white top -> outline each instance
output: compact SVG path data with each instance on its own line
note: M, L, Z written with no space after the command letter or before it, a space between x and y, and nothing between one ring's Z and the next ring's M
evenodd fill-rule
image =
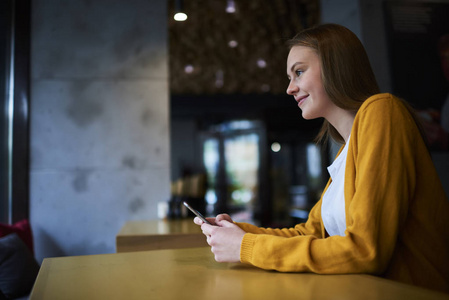
M332 179L332 181L329 186L324 195L321 210L322 217L325 228L327 232L330 236L338 235L345 236L344 232L346 228L345 209L344 186L345 173L346 159L348 150L349 138L342 151L332 164L328 167L328 171Z

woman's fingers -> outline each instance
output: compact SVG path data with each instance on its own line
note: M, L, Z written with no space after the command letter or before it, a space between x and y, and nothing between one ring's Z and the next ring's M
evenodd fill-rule
M211 225L204 223L201 225L201 229L204 235L208 236L212 235L212 233L214 229L215 226L215 228L218 226Z
M222 221L220 226L213 226L205 224L201 226L203 232L207 237L207 242L211 247L211 251L214 253L216 261L221 262L239 262L240 258L240 249L242 240L245 233L243 230L233 223L226 221Z
M232 223L233 221L231 217L227 214L220 214L218 215L217 215L215 219L215 223L218 225L221 221L225 220Z
M200 218L196 217L193 220L195 224L200 225L200 226L204 223ZM212 218L209 217L205 219L208 220L211 224L215 224L216 220L216 218Z

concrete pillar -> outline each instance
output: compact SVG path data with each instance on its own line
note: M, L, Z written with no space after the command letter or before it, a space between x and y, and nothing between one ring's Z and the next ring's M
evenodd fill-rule
M79 255L115 252L115 235L127 220L157 218L157 202L167 200L170 192L169 129L168 51L167 0L107 0L83 1L35 0L32 7L31 110L31 126L30 215L35 241L36 259L53 256Z

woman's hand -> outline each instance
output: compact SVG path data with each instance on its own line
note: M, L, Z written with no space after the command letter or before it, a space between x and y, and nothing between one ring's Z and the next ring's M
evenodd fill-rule
M213 225L219 225L216 223L218 223L223 220L227 220L228 222L233 223L233 221L231 217L227 214L220 214L213 218L205 218ZM202 225L204 223L200 218L196 217L194 219L194 223L198 225Z
M211 225L204 223L200 227L207 238L207 242L211 247L211 251L214 253L216 262L240 262L240 249L243 237L245 233L242 229L232 222L231 218L227 215L218 215L212 224L216 224L218 226Z

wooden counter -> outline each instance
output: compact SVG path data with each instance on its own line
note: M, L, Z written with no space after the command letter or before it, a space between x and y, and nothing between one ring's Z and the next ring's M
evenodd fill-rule
M139 252L44 259L30 298L32 300L49 299L82 300L97 299L130 299L224 299L228 300L251 299L317 299L321 300L332 299L365 299L405 299L409 300L422 299L449 299L449 295L423 289L368 275L325 275L271 272L240 264L216 263L208 247Z
M160 220L138 221L131 221L126 223L122 228L116 237L116 250L118 253L125 252L152 250L186 248L208 246L205 235L204 237L199 226L193 223L193 218L178 220Z

